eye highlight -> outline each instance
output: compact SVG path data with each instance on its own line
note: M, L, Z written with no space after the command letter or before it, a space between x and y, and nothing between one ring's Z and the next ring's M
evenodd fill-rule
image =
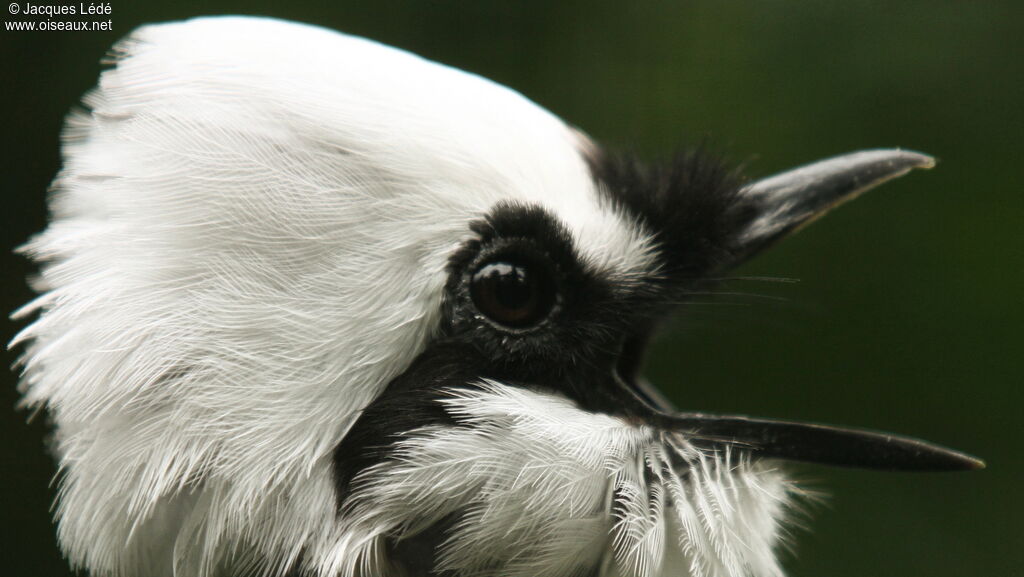
M523 260L505 258L484 263L472 276L470 282L470 293L473 301L479 311L495 322L511 328L527 328L538 324L548 316L553 308L556 298L556 286L550 269L542 264Z

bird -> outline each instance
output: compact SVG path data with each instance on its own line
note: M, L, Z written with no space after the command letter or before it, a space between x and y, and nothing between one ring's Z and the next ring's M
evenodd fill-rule
M724 274L847 200L891 179L934 166L931 156L904 149L871 149L835 156L755 181L700 144L654 164L600 143L508 87L382 44L311 25L257 17L222 16L143 26L115 46L110 67L65 124L62 168L53 183L50 224L20 250L39 266L36 299L18 311L22 406L49 413L60 475L54 513L59 543L71 566L99 577L418 577L422 576L781 577L778 552L809 493L788 472L788 462L907 471L971 470L984 463L967 454L910 437L837 426L681 410L641 373L648 341L678 307Z

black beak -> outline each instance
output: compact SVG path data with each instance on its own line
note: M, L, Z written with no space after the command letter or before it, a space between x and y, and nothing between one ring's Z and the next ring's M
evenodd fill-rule
M828 465L894 471L953 471L983 469L985 465L983 461L967 454L914 438L866 430L809 423L751 418L743 416L711 415L692 413L667 414L659 412L654 419L659 427L684 433L698 446L714 449L729 446L739 450L748 450L760 456Z
M745 416L679 412L673 410L670 402L650 383L641 378L629 384L619 381L629 395L625 402L640 419L660 429L684 434L690 442L702 449L747 451L763 457L837 466L893 471L956 471L984 469L986 464L982 460L962 452L910 437L869 430L803 422L755 418Z
M803 422L755 418L739 415L721 415L675 411L670 401L647 380L639 378L629 384L619 381L628 394L622 405L634 408L630 412L657 428L684 434L691 443L706 450L731 450L748 451L763 457L837 466L892 471L913 471L926 472L974 470L986 468L984 461L968 454L915 438L870 430Z
M970 455L913 438L866 430L808 423L724 415L674 412L669 402L653 387L641 379L626 386L634 402L642 406L643 418L659 428L683 433L699 447L714 450L729 447L767 457L831 465L897 471L950 471L984 469L984 462ZM901 176L915 168L931 168L935 163L931 157L915 152L893 149L856 152L821 161L752 183L742 190L742 194L758 207L758 215L738 237L734 253L738 262L798 229L839 204L891 179Z
M890 180L904 175L914 169L930 169L936 164L932 157L916 152L898 149L877 149L850 153L819 161L753 182L739 192L754 208L757 216L738 232L732 251L734 259L730 264L734 266L810 223L830 210Z

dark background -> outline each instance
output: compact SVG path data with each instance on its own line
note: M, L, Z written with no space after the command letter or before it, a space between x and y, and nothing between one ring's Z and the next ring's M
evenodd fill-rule
M738 275L795 278L801 282L732 281L721 290L740 294L700 298L655 346L648 372L682 407L858 425L910 433L986 457L990 469L979 473L919 475L804 468L796 474L833 495L813 516L809 531L798 531L786 563L792 576L1024 576L1024 467L1021 460L1024 245L1024 185L1020 141L1024 128L1024 2L656 2L630 7L625 3L350 1L331 6L310 1L149 3L114 0L111 32L0 32L2 87L3 309L9 312L32 297L22 280L31 268L8 251L44 225L46 187L59 166L58 137L64 113L94 84L106 47L141 23L220 13L264 14L316 23L392 44L508 84L600 139L656 156L705 135L758 176L859 147L904 146L939 156L937 169L913 174L845 207L738 271ZM66 576L49 521L53 466L44 451L45 423L16 410L15 377L7 373L0 391L3 576ZM5 323L3 341L19 327Z

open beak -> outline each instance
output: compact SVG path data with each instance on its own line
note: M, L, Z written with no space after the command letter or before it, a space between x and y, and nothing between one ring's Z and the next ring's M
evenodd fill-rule
M625 405L634 407L642 420L660 429L684 434L691 443L706 450L730 449L750 452L763 457L837 466L892 471L911 471L928 472L974 470L986 468L984 461L971 455L912 437L870 430L805 422L758 418L739 415L724 415L675 411L670 401L648 381L641 378L629 384L622 383L630 396Z
M751 418L745 416L684 413L671 414L658 412L655 421L659 427L684 433L696 445L711 448L730 446L766 457L838 466L895 471L952 471L981 469L986 466L982 460L967 454L914 438L867 430L801 422Z
M801 422L753 418L744 416L675 412L662 394L640 378L627 386L633 401L642 405L645 419L661 429L682 432L696 445L711 450L728 447L748 451L766 457L831 465L895 471L950 471L982 469L985 465L983 461L967 454L913 438L867 430ZM837 205L889 180L903 175L915 168L931 168L935 161L927 155L897 149L861 151L827 159L754 182L740 192L758 206L758 215L739 238L734 252L739 262L810 222Z
M758 215L738 237L733 250L735 258L733 266L810 223L830 210L888 181L906 174L914 169L929 169L935 166L935 159L922 153L899 149L877 149L854 152L819 161L753 182L743 188L740 192L755 208Z

